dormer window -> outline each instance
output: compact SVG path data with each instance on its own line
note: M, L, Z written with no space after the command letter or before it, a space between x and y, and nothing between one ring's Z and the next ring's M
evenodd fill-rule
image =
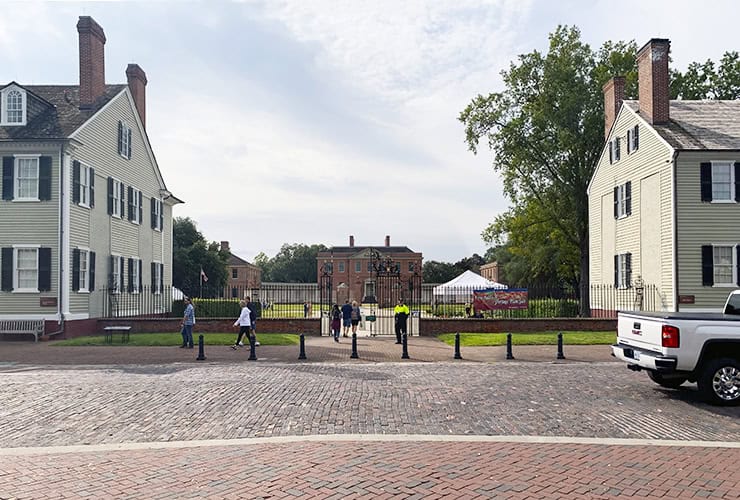
M15 87L10 87L2 90L0 107L2 108L2 112L0 116L0 125L9 126L13 126L17 125L21 126L26 124L26 93L20 89Z

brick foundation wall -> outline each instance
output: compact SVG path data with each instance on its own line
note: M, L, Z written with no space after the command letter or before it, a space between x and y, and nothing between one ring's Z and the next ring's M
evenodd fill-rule
M505 320L462 318L458 319L420 319L420 335L425 336L433 336L444 333L498 333L521 332L552 331L607 331L616 332L617 323L616 319L569 318L557 319L527 319Z

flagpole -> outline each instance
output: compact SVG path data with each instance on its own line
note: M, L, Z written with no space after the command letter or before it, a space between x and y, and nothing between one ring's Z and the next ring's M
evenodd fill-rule
M203 273L202 266L200 271L199 278L200 287L199 292L199 298L203 299L202 298L202 293L203 277Z

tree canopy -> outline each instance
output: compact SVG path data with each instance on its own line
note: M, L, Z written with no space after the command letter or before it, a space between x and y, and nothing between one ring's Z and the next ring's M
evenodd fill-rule
M478 273L480 272L480 266L486 263L486 260L478 254L473 255L462 259L453 264L451 263L435 261L426 261L423 265L422 269L423 281L427 283L444 283L451 280L468 270Z
M262 270L262 281L297 283L315 283L317 279L317 253L328 249L324 244L314 244L310 245L295 243L291 244L285 243L274 257L269 258L261 251L255 258L255 264Z
M187 295L196 296L200 295L200 274L201 268L209 280L203 286L204 295L211 296L222 291L227 281L227 266L230 253L226 250L222 250L217 242L207 242L196 226L195 222L189 218L176 217L173 222L173 285L181 290Z
M703 99L710 99L731 100L740 99L740 57L737 51L729 51L724 53L718 65L709 59L703 63L693 62L687 67L686 71L682 73L676 70L671 71L670 93L672 99L696 100Z

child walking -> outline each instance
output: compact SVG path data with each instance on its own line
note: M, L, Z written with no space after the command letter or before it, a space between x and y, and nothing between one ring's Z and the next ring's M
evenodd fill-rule
M235 321L234 326L239 326L239 332L235 344L231 346L235 351L240 344L242 337L246 334L251 346L252 342L252 338L250 334L251 330L250 325L250 309L246 306L246 301L242 300L239 303L241 307L240 317Z

